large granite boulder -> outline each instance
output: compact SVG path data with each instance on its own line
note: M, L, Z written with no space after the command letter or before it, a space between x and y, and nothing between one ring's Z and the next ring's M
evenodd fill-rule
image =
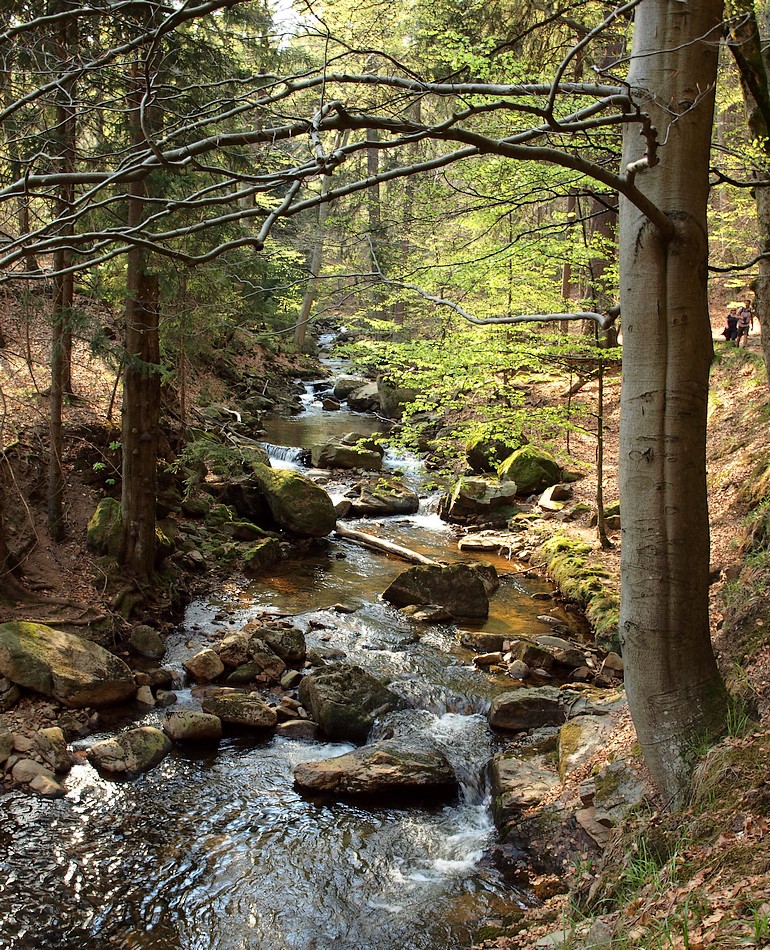
M275 727L277 720L277 715L275 709L269 706L253 693L246 693L234 690L222 689L204 699L202 705L203 711L217 717L224 723L252 729L269 729Z
M18 685L54 698L69 707L101 706L118 703L133 697L136 691L136 685L130 669L124 662L97 644L77 636L38 623L28 622L11 622L0 625L0 674Z
M385 713L405 706L405 701L386 687L376 678L358 666L346 663L337 663L328 665L304 677L299 687L299 699L329 739L359 742L365 741L376 718Z
M492 728L513 732L524 731L545 726L561 725L566 719L562 693L558 688L544 686L543 687L523 688L500 694L493 699L489 713L489 722Z
M114 737L94 744L86 752L88 760L101 772L109 774L129 777L148 771L160 762L171 750L173 746L171 741L161 730L154 727L145 726L128 730Z
M464 524L471 520L482 519L486 522L506 523L519 510L514 503L518 488L515 481L470 476L460 478L451 493L442 498L439 507L439 514L444 520L455 523Z
M398 607L434 604L444 606L454 617L483 618L488 616L489 608L487 572L495 570L486 564L483 573L465 562L446 566L420 565L412 567L401 573L383 593L383 599Z
M336 524L336 512L331 499L324 489L298 473L293 471L273 469L255 462L252 466L253 479L263 494L275 524L280 528L294 534L313 537L323 537L332 532Z
M454 793L457 788L457 777L443 753L427 743L405 743L401 739L386 739L336 757L302 763L295 767L294 774L295 783L302 789L329 795L378 797L387 794L389 801L397 794L413 796L418 793L430 794L432 799L438 794Z
M498 468L498 473L501 479L508 479L516 483L519 494L526 495L540 491L560 481L562 476L561 468L553 457L546 451L533 445L527 444L516 450L505 459Z

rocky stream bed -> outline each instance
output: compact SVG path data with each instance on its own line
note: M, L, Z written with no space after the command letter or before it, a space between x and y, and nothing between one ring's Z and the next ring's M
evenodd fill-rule
M22 623L0 624L0 764L5 776L0 825L0 942L3 946L189 948L444 950L469 946L481 921L496 920L537 900L530 875L559 872L572 848L601 848L610 827L643 795L634 772L621 758L583 781L579 808L564 808L558 788L605 740L609 719L622 708L622 661L591 643L581 617L560 600L551 583L526 571L535 548L531 517L508 520L517 485L481 474L468 479L443 501L445 520L474 519L493 530L458 536L421 495L414 470L367 440L377 426L372 417L339 410L326 399L372 409L338 390L325 395L308 385L302 415L277 421L264 440L274 461L256 456L243 480L209 483L205 504L189 505L175 533L176 559L190 570L205 572L212 556L238 557L243 570L188 606L184 621L170 637L138 624L117 655L73 634ZM406 548L428 562L411 567L334 529L342 517L353 532ZM94 543L109 547L109 504L94 523ZM570 490L540 496L542 511L560 510ZM319 448L312 448L291 423L327 433Z

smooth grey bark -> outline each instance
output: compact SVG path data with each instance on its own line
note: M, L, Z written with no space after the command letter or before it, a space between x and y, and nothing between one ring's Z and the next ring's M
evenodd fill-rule
M708 605L709 532L707 502L705 445L708 380L712 349L707 300L707 231L708 164L722 4L717 0L682 3L668 0L642 0L636 11L629 83L638 104L650 112L662 145L657 166L638 172L636 185L669 216L674 232L668 240L637 208L621 198L621 301L624 341L619 472L622 510L622 583L620 625L629 705L646 763L665 801L679 801L688 785L694 742L722 730L726 712L726 695L710 643ZM644 145L633 128L624 133L623 168L642 158Z

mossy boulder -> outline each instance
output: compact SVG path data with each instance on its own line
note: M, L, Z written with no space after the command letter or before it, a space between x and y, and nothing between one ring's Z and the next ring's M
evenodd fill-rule
M441 500L439 507L439 515L446 521L462 524L481 518L488 522L504 524L519 511L514 502L518 489L517 483L509 479L499 480L495 478L475 476L463 476L457 482L451 494L445 495Z
M132 697L137 689L130 669L124 662L97 644L77 636L38 623L26 622L10 622L0 625L0 673L18 685L53 698L70 707L100 706L118 703Z
M383 713L401 708L405 705L404 700L386 687L376 678L358 666L346 663L338 663L329 665L305 677L299 686L299 701L308 709L327 737L332 740L360 742L366 741L375 719Z
M415 401L418 394L416 390L408 387L398 386L385 377L378 377L377 384L381 411L384 416L391 419L400 420L403 415L405 406Z
M116 561L119 557L122 535L122 517L120 501L107 497L99 502L87 528L87 544L99 554ZM175 548L173 536L176 530L176 525L170 518L156 524L155 535L156 540L155 561L156 565L171 554Z
M87 758L99 771L106 774L131 777L148 771L160 762L171 750L173 746L171 741L161 730L154 727L146 726L128 730L114 737L95 744L87 750Z
M352 445L346 444L340 440L330 440L324 443L311 446L311 459L313 467L327 469L341 469L346 470L359 469L378 471L382 468L382 453L373 449L358 445Z
M107 497L100 500L87 528L87 544L98 553L117 560L120 549L122 530L122 518L120 501L113 498Z
M249 576L257 576L281 559L281 550L279 542L274 538L266 537L253 543L243 556L244 572Z
M489 593L495 586L496 574L489 564L480 569L470 564L461 563L449 565L418 565L402 572L383 593L383 599L398 607L413 605L441 605L455 617L487 618L489 610ZM494 572L494 580L490 575Z
M511 453L513 446L518 448L527 443L526 437L521 435L514 441L512 445L495 438L482 435L477 435L470 438L466 444L465 449L466 458L469 466L475 474L484 474L497 472L499 466Z
M332 500L324 489L298 473L293 471L272 469L259 463L252 463L252 477L264 496L275 524L281 529L297 535L313 537L324 537L334 530L337 515Z
M499 465L498 472L501 479L508 479L516 482L519 494L529 494L540 491L560 481L561 477L561 468L553 457L546 451L538 447L528 444L514 451Z

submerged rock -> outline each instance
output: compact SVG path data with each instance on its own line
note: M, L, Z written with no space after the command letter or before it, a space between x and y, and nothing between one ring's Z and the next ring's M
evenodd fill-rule
M295 783L302 789L334 795L349 796L379 796L385 793L400 793L413 795L418 792L447 794L456 791L458 783L456 775L442 752L428 744L404 744L402 740L388 739L362 747L344 755L322 760L301 763L294 770Z

